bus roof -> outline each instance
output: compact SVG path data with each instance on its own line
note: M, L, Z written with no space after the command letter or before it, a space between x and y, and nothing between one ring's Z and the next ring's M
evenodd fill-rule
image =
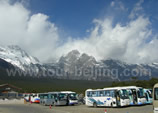
M158 83L154 85L154 89L156 87L158 87Z
M132 89L136 89L141 88L143 87L131 86L125 86L121 88Z
M88 89L85 91L95 91L102 90L104 89Z
M118 87L111 87L107 88L102 88L105 90L116 90L120 88Z
M46 92L44 93L37 93L40 94L48 94Z
M69 94L71 93L75 93L77 92L67 91L61 91L61 93L65 93Z
M97 89L88 89L85 91L94 91L107 90L119 90L124 89L126 88L116 87L108 87L110 88Z
M142 88L143 87L131 86L125 86L123 87L112 87L100 89L88 89L85 91L93 91L106 90L117 90L130 89L137 89L138 91L138 88ZM158 87L158 86L157 85L157 87Z
M47 92L50 94L50 93L53 94L57 94L62 92Z

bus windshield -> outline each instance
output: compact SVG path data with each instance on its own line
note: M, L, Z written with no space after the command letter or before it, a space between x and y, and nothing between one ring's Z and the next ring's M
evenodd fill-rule
M121 90L120 91L120 97L123 99L128 99L129 98L127 90L123 90L125 89Z
M155 88L154 91L154 100L158 100L158 88Z
M72 100L77 100L77 94L75 93L71 93L70 95L69 93L69 98Z
M144 98L145 96L144 92L142 88L139 88L138 94L138 98Z

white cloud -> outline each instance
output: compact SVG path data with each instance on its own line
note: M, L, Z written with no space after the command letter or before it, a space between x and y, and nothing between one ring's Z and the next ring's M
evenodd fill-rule
M111 3L111 7L114 7L115 3L113 0Z
M110 5L112 7L116 9L117 10L127 10L124 6L122 2L120 1L112 1Z
M81 51L81 52L85 52L96 57L98 60L111 58L118 59L129 62L130 63L144 63L144 62L148 63L154 61L158 61L158 56L157 58L156 50L158 46L156 46L156 43L147 43L146 41L151 35L151 30L147 28L150 24L149 20L140 16L135 20L131 21L124 26L117 24L116 26L112 27L112 21L111 19L99 20L95 21L96 23L96 27L91 31L91 35L83 40L71 40L63 46L59 51L64 50L65 53L73 49L77 49ZM157 42L156 38L152 41ZM149 54L151 51L152 48L152 54Z
M139 0L139 2L135 4L135 5L129 16L130 19L132 19L138 16L140 11L143 10L142 6L141 6L144 1L145 0Z
M118 59L132 63L141 63L158 62L157 51L158 47L157 42L158 44L157 36L155 36L150 42L146 41L152 36L152 31L153 30L149 29L150 23L149 19L142 16L137 16L136 19L133 19L125 25L117 24L113 27L113 22L111 18L106 18L102 20L100 19L94 19L95 27L89 30L90 35L88 37L80 38L68 38L68 40L61 45L62 39L59 35L58 29L56 25L48 20L48 16L40 13L31 15L30 11L23 7L22 3L11 4L7 1L3 0L0 0L0 43L3 45L17 44L18 45L29 52L31 55L35 56L41 60L41 61L45 61L49 59L56 59L70 51L77 48L80 52L84 52L94 56L99 60L103 59L112 58Z
M48 16L43 14L38 14L30 15L30 11L23 7L24 6L20 3L10 4L10 1L0 0L0 41L2 45L10 45L15 44L19 45L30 53L43 61L47 60L51 56L50 52L54 53L53 52L54 48L55 49L58 39L58 29L55 25L55 24L48 21Z

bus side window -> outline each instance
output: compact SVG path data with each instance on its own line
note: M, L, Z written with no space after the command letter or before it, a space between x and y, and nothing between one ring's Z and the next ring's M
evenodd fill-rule
M107 91L107 95L109 98L110 94L110 91Z
M103 91L103 96L105 96L106 91Z
M103 95L107 96L107 91L104 91L105 94Z
M50 98L52 97L50 93L48 96L48 99L52 99Z
M103 91L100 91L99 93L99 97L103 97Z
M44 95L44 99L47 99L47 95Z
M88 91L87 93L87 97L91 97L91 92Z
M110 95L111 97L115 97L115 95L114 91L110 91Z
M96 91L96 96L99 97L100 97L100 92L98 91Z
M100 96L99 95L99 91L96 91L96 97Z
M105 91L105 96L109 97L110 95L110 91Z
M132 96L132 91L130 89L128 92L129 96Z
M54 95L52 93L51 98L52 99L54 99Z
M140 91L137 91L137 94L139 98L140 96Z
M95 97L95 94L93 90L92 95L92 97Z
M97 96L97 92L95 91L92 92L92 97L96 97Z

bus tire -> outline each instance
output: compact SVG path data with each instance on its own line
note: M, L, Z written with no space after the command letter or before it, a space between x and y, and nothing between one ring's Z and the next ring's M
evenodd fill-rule
M114 108L113 103L111 103L111 108Z
M97 103L95 101L93 104L94 109L95 108L97 108Z
M52 106L56 107L55 106L55 103L53 102L52 101Z
M46 103L44 101L43 105L46 106Z

